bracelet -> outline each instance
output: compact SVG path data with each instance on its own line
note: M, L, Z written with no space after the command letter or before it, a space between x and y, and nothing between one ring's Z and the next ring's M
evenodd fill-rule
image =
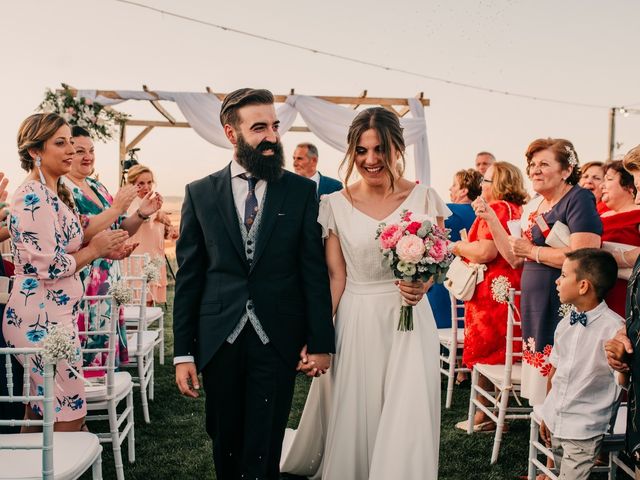
M150 215L148 216L143 215L138 208L136 211L137 216L144 221L148 220L150 217Z
M540 251L542 247L540 246L538 246L536 252L535 259L536 263L540 264Z

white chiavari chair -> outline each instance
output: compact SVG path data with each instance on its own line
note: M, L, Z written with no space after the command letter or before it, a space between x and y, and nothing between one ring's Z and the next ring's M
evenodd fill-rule
M440 372L447 380L447 390L445 408L449 409L451 405L456 374L464 372L470 372L470 369L462 366L459 362L461 358L461 354L464 344L464 302L458 300L449 292L451 306L451 317L452 321L451 328L438 329L439 340L441 345L440 358ZM445 348L448 353L443 353Z
M39 420L0 420L0 425L7 426L41 427L41 433L0 434L0 479L43 479L48 480L77 479L91 467L93 480L102 480L101 457L102 448L97 436L88 432L54 432L54 364L44 363L44 386L42 395L30 395L29 372L33 356L41 354L42 348L0 348L0 358L6 363L7 371L6 376L8 395L0 397L0 402L20 402L43 401L43 418ZM14 380L10 355L23 355L23 364L27 366L24 370L22 395L14 395Z
M121 448L122 443L127 440L129 463L135 462L135 441L133 391L133 381L130 373L122 371L116 372L116 347L118 343L117 328L119 317L119 308L111 295L104 296L84 296L80 305L85 321L86 330L79 332L82 343L82 354L107 356L104 365L95 366L87 365L83 367L84 372L97 371L104 372L104 376L90 379L92 384L85 386L87 406L87 421L107 420L109 425L109 433L97 433L101 443L112 443L117 480L125 480ZM126 407L118 414L118 406L124 399ZM91 337L99 337L98 341L91 342ZM93 345L103 345L106 337L106 346L94 347Z
M519 396L522 374L522 349L519 348L514 352L514 341L521 345L522 338L514 336L514 327L521 325L520 319L516 317L516 312L514 308L516 295L521 294L510 288L508 296L508 303L506 345L505 363L496 365L479 364L473 365L467 429L468 434L473 433L474 419L477 408L483 411L496 425L493 449L491 459L491 464L495 464L498 458L504 427L506 420L528 419L532 409L521 404ZM481 374L485 377L494 385L494 392L489 392L479 385L479 378ZM509 406L509 397L514 397L519 406ZM478 398L478 394L487 399L490 405L484 405ZM515 364L513 359L519 359Z
M157 330L158 334L154 344L158 348L159 358L159 363L163 366L165 357L164 352L165 343L164 332L164 312L161 307L153 306L145 306L144 312L135 305L125 306L124 315L127 325L136 329L139 316L144 315L148 329L152 327L157 321L157 327L152 329ZM147 253L140 255L133 255L122 260L120 264L121 271L124 279L132 277L144 277L143 273L144 267L152 260ZM139 299L139 288L134 288L135 300ZM149 296L148 285L146 285L147 293L147 300Z

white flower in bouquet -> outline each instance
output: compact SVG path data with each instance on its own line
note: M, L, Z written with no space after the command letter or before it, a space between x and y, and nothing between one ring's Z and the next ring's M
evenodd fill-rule
M123 281L118 281L113 283L109 289L108 294L113 296L115 300L118 305L123 305L132 303L133 299L133 292L131 288Z
M493 279L491 284L492 298L497 302L503 304L508 303L509 299L509 291L512 287L509 280L506 276L502 275Z
M575 310L575 309L574 305L570 304L561 304L558 310L558 312L561 318L563 318L568 315L569 315L571 311Z
M42 342L43 351L42 356L46 363L56 363L61 360L65 360L70 363L77 361L79 357L78 349L73 341L71 332L63 328L52 326Z
M160 269L157 263L152 260L144 265L142 273L146 278L148 282L153 283L158 283L160 280Z

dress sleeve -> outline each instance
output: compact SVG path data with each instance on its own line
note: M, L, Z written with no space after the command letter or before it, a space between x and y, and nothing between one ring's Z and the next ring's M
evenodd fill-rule
M511 207L506 201L492 202L490 206L495 212L503 229L508 232L507 220L510 220L515 212L510 212ZM482 239L493 240L493 236L489 227L486 221L482 219L478 219L479 224L477 234L478 240Z
M451 211L437 193L434 189L427 187L426 202L425 211L427 216L436 217L442 217L446 219L453 214Z
M20 261L24 268L29 265L28 272L34 274L40 279L55 279L74 275L76 268L76 260L65 251L65 235L58 221L59 215L57 209L61 208L57 201L45 187L38 182L31 182L29 186L16 194L12 208L12 237L21 244ZM52 229L52 219L54 220Z
M323 239L328 237L331 230L336 236L340 236L339 235L329 196L324 196L321 200L319 205L319 209L318 222L322 228L322 237Z
M567 205L566 214L566 223L571 233L593 233L601 236L603 229L601 220L596 208L595 196L589 191L580 187L576 186L579 189Z

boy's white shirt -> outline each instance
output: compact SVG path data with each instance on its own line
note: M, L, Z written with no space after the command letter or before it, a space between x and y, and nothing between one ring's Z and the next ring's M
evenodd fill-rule
M624 319L610 309L603 300L595 309L586 312L588 325L584 326L579 323L570 324L570 314L564 317L557 326L554 336L554 346L548 360L556 369L552 382L552 387L543 404L535 408L537 415L542 418L553 435L561 439L586 439L606 433L611 416L614 403L621 390L616 380L616 372L608 365L604 348L604 342L612 338L624 323Z

